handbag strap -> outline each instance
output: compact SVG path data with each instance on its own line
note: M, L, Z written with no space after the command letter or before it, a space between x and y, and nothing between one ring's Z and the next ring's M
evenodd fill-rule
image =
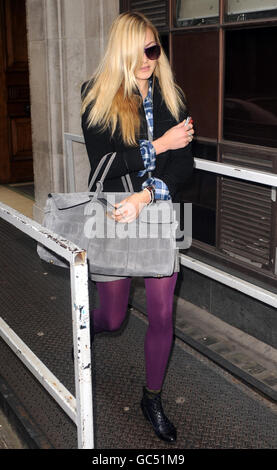
M109 153L102 157L92 177L91 181L89 185L88 191L90 192L91 189L96 180L97 177L105 161L109 155L111 155L109 160L101 177L99 181L103 185L104 180L116 155L116 152L112 153Z
M129 190L125 177L126 176L122 176L121 178L122 182L125 192L128 192Z
M90 192L93 186L102 167L109 155L111 155L109 160L104 170L100 180L101 186L103 186L103 183L106 176L114 159L116 155L116 152L112 152L114 153L109 153L102 157L99 163L96 168L89 185L88 191ZM133 193L135 191L134 190L131 179L129 174L125 174L127 175L121 177L125 192L129 192Z
M122 181L125 191L125 192L129 192L133 193L134 191L133 185L129 174L125 174L127 175L121 177Z

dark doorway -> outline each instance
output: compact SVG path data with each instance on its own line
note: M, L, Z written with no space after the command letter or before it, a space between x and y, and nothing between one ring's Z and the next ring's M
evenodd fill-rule
M0 161L0 183L13 183L29 181L33 181L32 137L31 132L30 102L29 78L26 21L26 6L24 0L0 0L0 28L1 33L0 48L0 146L1 150Z

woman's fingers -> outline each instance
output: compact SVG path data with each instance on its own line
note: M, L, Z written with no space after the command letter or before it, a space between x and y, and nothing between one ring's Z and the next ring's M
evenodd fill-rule
M125 206L127 199L127 198L123 200L119 203L116 203L114 207L115 207L112 214L113 214L113 219L114 217L117 221L118 218L122 218L124 215L125 210Z
M188 143L192 141L193 139L194 130L193 127L192 123L189 123L189 124L185 126L185 130L186 136Z
M194 129L192 128L188 130L187 133L187 137L190 143L193 139Z
M130 196L119 203L115 205L115 210L113 211L112 218L118 222L127 223L131 222L136 219L142 209L146 205L141 199L140 193L135 193Z
M113 219L117 221L120 221L125 220L125 219L127 215L127 211L125 211L121 208L117 209L119 210L113 211L112 216Z
M186 119L176 126L180 129L182 129L183 127L184 132L184 136L187 140L187 143L192 141L194 132L193 126L191 122L189 124L185 125Z
M116 209L116 210L113 211L112 218L118 222L125 222L123 223L129 222L130 218L135 218L136 216L137 211L135 205L130 202L127 202L127 199L126 199L115 205Z

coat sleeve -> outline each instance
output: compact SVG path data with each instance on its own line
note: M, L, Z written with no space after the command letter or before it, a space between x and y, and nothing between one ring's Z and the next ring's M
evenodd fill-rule
M192 151L192 143L189 143L187 146L180 149L170 151L170 155L168 160L166 164L160 177L168 187L170 195L173 199L178 192L184 189L186 181L191 177L193 170L194 165L194 161ZM180 122L187 118L189 114L187 110L184 110L181 114L179 122Z
M190 143L189 145L181 149L176 150L172 151L169 159L162 173L161 178L167 186L172 199L174 199L175 194L184 188L186 182L192 174L193 170L194 162L192 154L192 144Z
M111 137L109 130L103 131L96 127L91 126L89 127L87 122L88 114L87 110L82 116L82 121L81 123L86 147L91 169L91 175L93 174L101 158L108 153L117 151L117 154L111 166L106 179L114 179L130 173L136 172L144 169L144 165L139 146L133 147L128 147L116 142L116 140ZM85 84L82 87L82 93L84 88Z

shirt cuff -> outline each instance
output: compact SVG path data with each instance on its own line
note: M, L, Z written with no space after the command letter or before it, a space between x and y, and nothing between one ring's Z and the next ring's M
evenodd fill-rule
M146 180L142 185L142 189L152 184L155 188L155 201L156 199L163 200L167 200L171 199L171 198L168 187L167 186L161 179L153 177L151 177Z

